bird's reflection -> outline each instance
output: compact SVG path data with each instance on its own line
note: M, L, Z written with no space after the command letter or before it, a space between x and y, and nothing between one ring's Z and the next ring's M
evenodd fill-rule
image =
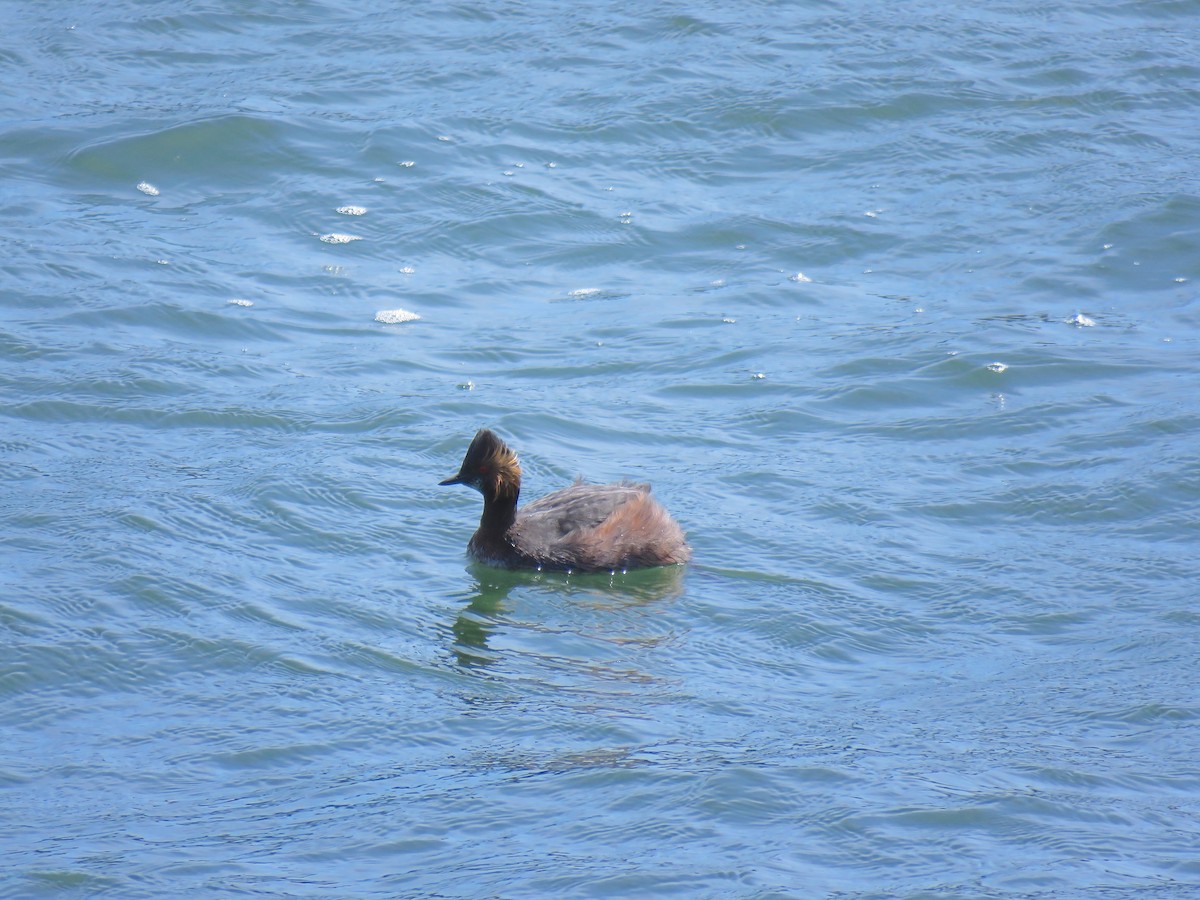
M607 574L570 575L560 572L538 572L498 569L478 564L469 564L467 570L475 582L467 596L467 601L452 625L453 650L460 666L472 668L494 664L501 655L489 647L489 640L496 630L507 624L503 618L507 599L514 589L535 587L569 596L573 601L591 606L617 609L646 604L681 595L684 581L684 567L674 566Z

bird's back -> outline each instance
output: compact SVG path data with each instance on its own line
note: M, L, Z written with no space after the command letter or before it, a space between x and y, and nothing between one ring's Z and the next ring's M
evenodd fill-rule
M682 530L661 505L651 497L649 485L625 482L602 485L576 484L551 493L520 509L509 534L515 549L532 564L547 567L589 571L612 570L687 562L690 555Z

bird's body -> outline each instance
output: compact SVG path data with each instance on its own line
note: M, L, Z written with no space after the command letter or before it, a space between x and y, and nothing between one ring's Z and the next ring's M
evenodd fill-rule
M465 484L478 490L485 500L480 525L468 544L468 553L479 562L509 568L555 569L573 571L611 571L686 563L692 556L681 527L650 494L650 485L623 482L601 485L576 484L557 490L518 510L521 473L518 457L489 429L479 430L466 453L459 473L441 484Z

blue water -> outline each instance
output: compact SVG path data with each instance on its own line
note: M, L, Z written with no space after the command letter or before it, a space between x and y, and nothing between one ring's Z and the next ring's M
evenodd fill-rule
M1200 2L883 4L854 2L657 5L115 2L72 6L0 2L0 211L5 243L0 262L0 895L20 897L283 896L1190 897L1200 892L1200 611ZM465 561L479 497L435 483L455 471L471 434L493 426L520 452L530 498L573 480L646 479L688 531L696 561L685 569L586 577L493 571Z

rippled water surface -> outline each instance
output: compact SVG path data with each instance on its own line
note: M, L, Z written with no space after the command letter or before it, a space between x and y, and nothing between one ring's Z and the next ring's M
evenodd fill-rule
M1200 6L1197 2L604 4L116 3L74 5L4 2L0 107L0 538L1 894L16 896L495 896L1188 897L1200 890L1200 611ZM496 427L521 453L529 498L574 479L645 478L688 530L696 561L687 568L590 577L499 572L466 564L463 551L480 509L473 492L438 487L481 425Z

